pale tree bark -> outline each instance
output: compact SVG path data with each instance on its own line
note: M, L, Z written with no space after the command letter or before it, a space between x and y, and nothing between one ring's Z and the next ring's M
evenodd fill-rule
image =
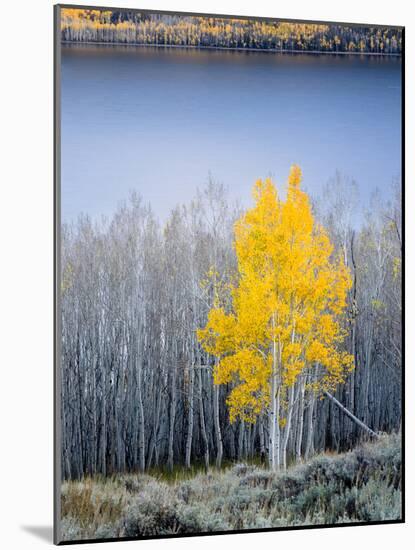
M205 470L207 471L209 468L209 448L208 439L206 431L206 427L204 410L203 399L202 373L200 367L198 367L197 372L198 372L199 392L199 411L200 427L203 444L203 451Z
M194 390L194 364L191 364L189 370L188 395L188 424L186 441L185 458L185 464L186 468L191 468L191 456L193 435L194 423L194 402L193 398Z
M265 451L265 438L264 427L263 418L262 414L261 414L258 420L259 430L259 449L261 461L261 464L265 462L266 449Z
M292 419L294 404L294 396L295 388L294 383L288 390L288 408L285 427L284 434L281 451L282 455L282 465L284 470L288 469L287 468L287 448L289 439L291 432Z
M307 424L307 433L306 446L305 450L304 457L306 461L314 454L314 420L313 418L315 409L315 405L316 397L314 391L311 391L311 394L308 407Z
M272 364L271 383L271 394L270 398L271 404L269 418L270 447L269 451L270 455L270 466L272 470L280 470L280 454L281 456L280 441L281 437L280 430L280 369L281 349L280 345L277 346L276 338L274 335L272 347L273 360ZM275 332L275 313L272 318L272 327Z
M214 394L214 419L216 442L217 451L216 460L216 467L221 468L223 452L222 434L221 431L219 413L219 395L220 389L219 385L215 384L213 390Z
M170 375L170 392L169 423L168 448L168 453L167 464L170 471L174 470L173 469L174 461L174 434L176 411L176 372L177 368L176 363L177 353L174 353L170 367L171 370ZM177 344L174 344L175 349Z
M302 445L303 439L304 417L304 408L305 386L305 379L303 376L300 381L299 395L298 414L298 419L296 439L296 445L295 450L296 462L301 462L302 458Z

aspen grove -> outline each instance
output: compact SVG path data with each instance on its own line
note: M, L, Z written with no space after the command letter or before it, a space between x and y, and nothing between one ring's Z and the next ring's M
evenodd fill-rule
M216 47L234 49L315 52L336 52L369 53L379 55L401 55L403 41L402 30L377 27L365 27L285 22L259 21L240 18L203 17L182 15L141 13L125 10L98 10L63 8L61 24L62 38L64 42L84 42L192 47Z
M326 188L323 199L313 201L301 188L301 170L293 165L285 190L269 179L255 183L253 193L254 205L245 209L228 201L224 187L211 181L186 205L177 206L163 225L135 193L110 218L97 222L84 215L62 227L61 262L61 374L62 478L79 479L87 475L133 472L161 468L222 466L232 461L260 460L276 471L294 462L308 461L315 453L326 450L342 451L353 448L360 440L401 429L401 200L397 185L393 199L386 203L375 197L370 214L357 223L350 221L358 200L356 184L337 174Z

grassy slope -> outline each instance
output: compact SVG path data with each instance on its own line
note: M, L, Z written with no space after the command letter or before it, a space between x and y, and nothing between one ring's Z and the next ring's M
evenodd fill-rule
M86 479L80 482L65 482L62 487L62 538L68 540L190 533L276 527L401 519L401 471L400 438L394 435L382 438L379 442L364 445L348 453L339 455L327 454L314 457L308 464L296 466L285 473L274 473L254 465L238 464L225 470L196 475L190 479L171 479L167 481L155 476L135 474L119 475L109 479Z

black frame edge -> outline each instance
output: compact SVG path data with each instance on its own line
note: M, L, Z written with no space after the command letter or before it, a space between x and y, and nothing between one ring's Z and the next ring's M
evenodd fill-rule
M53 402L54 418L53 422L54 438L53 491L54 496L53 513L53 544L60 544L60 524L61 520L60 499L61 471L61 441L60 408L61 399L60 390L61 386L60 375L60 239L61 235L60 230L60 211L61 195L60 191L61 153L60 141L61 135L61 111L60 107L61 91L60 72L61 64L60 5L53 5L53 60L53 121L54 126L53 133L53 164L54 181L53 186L53 220L54 228L53 251L53 265L54 295L53 299L54 339L53 351L54 369L53 379L54 397Z
M405 219L406 221L405 180L406 176L405 169L406 134L405 119L405 77L406 67L405 44L405 36L406 30L404 26L402 29L402 49L401 82L401 202L402 218L401 222L402 226L401 230L402 234L401 269L401 294L402 314L401 318L402 334L402 354L401 403L401 450L402 472L402 489L401 512L402 522L406 524L406 445L405 441L406 433L406 380L405 375L406 359L405 355L406 351L405 322L405 299L406 295L405 288L405 271L406 267L405 252L405 242L406 236Z

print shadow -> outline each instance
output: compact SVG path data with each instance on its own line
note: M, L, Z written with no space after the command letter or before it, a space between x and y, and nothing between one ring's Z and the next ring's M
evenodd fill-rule
M52 526L41 526L33 525L29 526L25 525L21 526L22 530L23 530L44 541L49 543L53 543L53 530Z

